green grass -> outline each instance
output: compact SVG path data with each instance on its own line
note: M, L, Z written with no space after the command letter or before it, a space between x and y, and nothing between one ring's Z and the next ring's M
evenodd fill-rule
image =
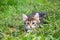
M60 40L60 0L0 0L0 40ZM48 13L47 18L47 22L48 20L49 24L41 24L41 27L43 28L39 28L39 32L33 33L28 33L24 32L24 28L22 19L22 15L23 13L27 15L31 14L33 12L47 12Z

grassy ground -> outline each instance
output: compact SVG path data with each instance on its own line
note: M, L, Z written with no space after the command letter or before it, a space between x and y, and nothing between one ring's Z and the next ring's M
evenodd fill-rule
M0 40L60 40L60 0L0 0ZM24 28L22 18L21 14L22 16L22 13L25 13L27 15L31 14L33 12L47 12L48 13L47 22L48 20L49 24L41 24L41 27L43 28L39 28L39 33L28 33L24 32Z

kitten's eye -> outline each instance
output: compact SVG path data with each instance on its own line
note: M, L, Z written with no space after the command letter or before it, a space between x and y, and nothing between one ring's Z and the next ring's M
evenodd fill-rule
M26 23L29 24L29 23L30 22Z
M35 24L33 21L32 24Z

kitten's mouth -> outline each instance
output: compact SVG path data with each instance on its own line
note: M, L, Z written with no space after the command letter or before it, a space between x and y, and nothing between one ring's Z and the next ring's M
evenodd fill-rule
M30 27L30 29L34 29L36 27Z
M32 28L27 28L30 30L35 29L31 27Z

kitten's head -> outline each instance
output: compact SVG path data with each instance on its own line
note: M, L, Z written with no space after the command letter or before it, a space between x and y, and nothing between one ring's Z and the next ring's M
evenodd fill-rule
M39 14L37 12L34 16L30 17L31 16L25 16L27 15L23 14L23 19L25 28L28 29L33 29L37 27L39 27L40 20L39 19Z

